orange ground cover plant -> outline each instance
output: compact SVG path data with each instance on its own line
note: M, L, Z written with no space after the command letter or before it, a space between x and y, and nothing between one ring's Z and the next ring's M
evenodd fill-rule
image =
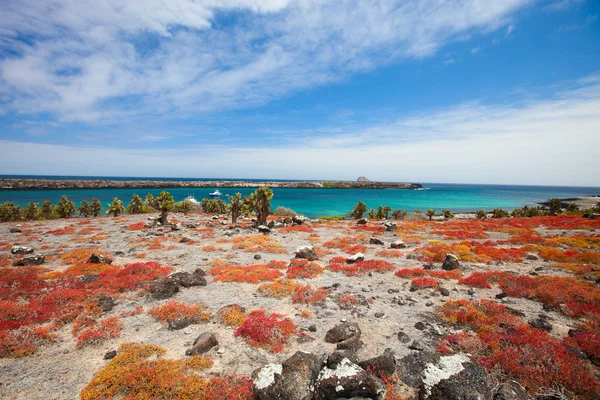
M295 287L292 299L293 304L314 304L326 302L326 298L329 293L328 289L321 288L315 289L310 286L312 285L300 286Z
M334 272L339 272L343 273L348 276L353 276L362 275L371 272L377 272L381 273L394 270L395 268L394 264L384 260L366 260L350 264L330 262L327 268Z
M323 246L330 249L335 248L340 249L345 252L349 253L352 246L359 244L363 244L367 243L369 239L368 235L364 234L360 234L355 236L349 236L337 237L323 243Z
M241 249L245 252L261 252L273 254L283 254L287 253L280 243L268 236L262 235L257 235L255 236L246 236L233 238L233 249Z
M439 289L439 285L436 279L431 277L419 277L421 278L416 278L411 281L411 288L414 288L418 290L426 288L432 288Z
M394 249L383 249L376 252L375 255L379 257L398 258L404 257L404 253L400 250Z
M272 283L261 284L258 289L258 292L264 296L272 297L277 298L281 298L291 296L297 286L297 285L293 280L289 279L278 279Z
M117 317L110 317L98 321L91 326L80 331L77 336L77 343L75 347L80 348L87 345L101 342L106 339L119 337L123 325Z
M286 277L291 279L300 278L306 278L311 279L323 273L323 267L319 263L315 262L309 262L308 260L300 259L293 259L287 269L286 273Z
M209 312L204 312L204 307L198 304L187 304L175 301L171 301L163 305L153 307L147 313L159 321L164 322L169 322L179 318L187 319L196 322L209 320L210 316Z
M257 310L251 312L248 317L240 327L235 331L234 336L237 337L241 336L245 339L247 343L254 347L267 348L271 353L283 352L284 346L289 338L297 334L297 328L293 321L280 314L273 313L269 315L263 310Z
M441 270L427 270L420 268L404 268L395 272L395 275L402 278L411 278L428 276L441 279L447 280L454 279L458 279L461 277L461 273L459 269L449 271Z
M246 315L242 307L238 305L231 305L223 307L217 311L217 315L218 315L222 323L237 328L243 324L246 319Z
M140 230L146 229L145 228L145 223L143 222L137 222L139 223L134 223L130 225L127 226L127 229L131 231Z
M312 227L305 225L293 225L295 226L290 226L284 227L279 230L280 233L292 233L296 232L305 233L314 233L315 231Z
M207 378L197 373L210 368L213 363L209 358L199 355L184 359L165 359L161 358L167 351L158 346L148 344L124 343L118 349L117 356L107 363L105 367L96 373L91 382L84 388L80 394L82 400L90 400L112 398L158 399L158 398L211 400L215 399L232 400L252 400L254 396L252 389L252 381L247 377L230 376ZM157 359L149 359L152 355Z
M214 281L226 282L257 283L267 281L272 281L284 275L280 270L269 268L267 264L258 264L245 266L222 263L212 268L208 273L214 277Z

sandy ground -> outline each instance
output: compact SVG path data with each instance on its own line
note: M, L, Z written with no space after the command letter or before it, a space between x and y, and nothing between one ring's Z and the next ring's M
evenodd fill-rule
M369 276L351 277L325 270L324 274L314 279L297 279L299 283L309 282L314 287L340 285L329 294L329 300L322 306L293 305L289 297L280 300L259 296L255 284L214 282L208 275L208 286L183 289L170 300L204 304L212 314L224 305L239 304L248 310L263 309L286 314L303 330L314 324L318 330L311 334L315 340L307 343L290 342L283 353L275 354L249 346L243 339L234 337L233 329L213 320L172 332L145 313L123 318L124 327L119 338L77 349L68 325L64 328L59 341L41 348L32 356L14 359L0 359L0 399L75 399L97 371L108 362L102 359L106 351L118 348L120 343L130 341L157 344L168 350L166 357L181 358L195 337L202 332L214 332L221 344L206 354L216 362L207 374L221 373L247 375L267 362L283 361L299 349L320 355L330 353L336 346L324 342L325 333L337 323L344 320L357 322L361 327L365 344L358 353L360 360L379 355L388 347L400 358L412 351L396 337L401 329L413 339L421 339L424 334L413 326L419 321L432 321L441 332L449 332L448 328L436 322L435 312L441 304L449 299L466 298L473 299L494 298L499 289L476 289L469 295L467 287L452 281L441 281L450 291L450 297L444 297L436 290L409 291L410 280L398 278L391 272ZM53 255L60 244L68 244L70 248L94 246L112 253L122 251L124 255L114 255L114 264L122 265L141 260L135 256L145 252L143 260L156 261L180 271L193 271L199 267L208 270L207 262L230 254L231 262L247 265L275 260L291 261L297 246L310 244L307 233L282 233L275 231L270 235L286 249L286 254L257 253L263 258L259 261L254 260L255 253L232 249L232 243L215 243L219 239L226 238L227 227L209 216L172 214L182 226L198 222L201 227L214 226L214 238L202 238L202 234L192 229L177 231L164 230L171 250L147 250L135 242L162 232L156 228L138 231L127 230L125 226L148 219L148 215L125 216L120 219L96 218L89 224L76 227L96 227L109 237L94 244L69 242L70 235L56 236L44 232L78 223L79 219L23 223L23 234L8 233L13 224L0 224L0 241L29 245L39 254ZM563 270L551 267L549 263L538 260L494 265L463 263L463 271L494 269L526 274L541 266L545 274L565 274ZM139 305L146 310L169 301L154 301L143 295L129 295L120 300L109 316L132 310ZM351 221L328 224L311 224L323 242L338 236L347 236ZM341 310L332 299L340 293L375 299L372 303L352 310ZM525 320L542 312L542 304L524 299L505 299L505 303L524 312ZM403 232L386 232L380 236L386 246L367 245L366 259L377 258L375 252L390 245ZM570 323L558 312L546 312L553 320L553 336L565 336ZM404 257L386 259L399 267L421 267L424 263ZM43 264L52 270L62 270L68 267L57 260L51 260ZM207 252L201 248L211 243L223 247L225 251ZM330 258L345 254L335 248L333 253L322 258L320 262L324 267ZM177 241L180 236L186 236L197 242L190 246ZM307 308L313 314L311 319L301 318L298 313ZM30 242L24 234L34 232L39 239ZM239 235L257 235L256 230L242 230ZM508 234L494 233L496 239L507 238ZM406 301L404 305L395 304L398 297ZM40 245L48 245L50 249L40 250ZM410 247L403 250L405 255L411 252ZM8 250L0 253L4 255L11 254Z

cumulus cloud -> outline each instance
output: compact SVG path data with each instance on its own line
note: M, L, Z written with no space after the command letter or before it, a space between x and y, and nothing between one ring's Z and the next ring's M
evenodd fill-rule
M8 0L0 4L0 98L0 108L24 114L49 113L59 120L88 122L130 120L148 115L168 115L172 117L185 117L202 111L253 106L304 89L341 80L354 73L372 69L403 58L421 58L433 55L444 45L468 34L488 32L511 25L515 12L534 0L506 0L502 2L426 0L417 2L394 0L168 0L110 0L99 2L87 0Z
M75 169L79 174L86 175L142 176L223 177L254 178L258 176L273 178L304 179L353 179L364 174L372 179L394 181L581 185L600 186L598 172L600 164L600 76L591 76L564 88L545 100L525 100L512 105L471 102L450 108L436 109L399 118L394 122L355 130L343 129L339 131L330 126L312 132L290 132L291 140L281 141L271 146L233 146L213 145L180 149L143 150L100 147L64 146L12 141L0 141L4 154L0 161L0 169L6 173L67 175ZM22 154L36 154L37 163L33 163ZM536 95L530 92L526 98Z

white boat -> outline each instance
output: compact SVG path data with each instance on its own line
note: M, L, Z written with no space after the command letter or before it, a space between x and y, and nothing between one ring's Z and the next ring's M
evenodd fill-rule
M193 203L197 203L199 202L195 199L193 194L191 195L190 195L183 200L185 201L189 201Z
M221 195L220 191L218 189L208 195L211 197L220 197Z

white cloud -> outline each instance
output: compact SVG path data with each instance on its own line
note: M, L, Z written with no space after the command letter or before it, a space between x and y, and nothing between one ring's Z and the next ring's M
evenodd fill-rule
M19 55L5 55L0 61L0 105L24 114L48 112L65 121L88 121L129 119L146 114L186 116L200 111L251 106L300 90L340 80L353 73L371 69L402 58L419 58L431 56L441 47L470 33L487 32L510 25L515 12L535 0L507 0L499 2L426 0L415 2L392 0L261 0L178 0L162 1L138 0L93 2L89 0L11 0L0 3L0 45ZM219 17L224 12L234 12L244 16L234 25L224 25Z
M600 186L600 134L600 77L594 76L582 80L546 100L526 101L513 105L489 105L473 102L450 108L434 110L400 118L393 123L352 131L346 130L338 134L324 133L317 137L308 136L299 130L292 141L280 142L273 146L206 146L181 149L129 150L120 148L63 146L9 141L0 142L3 152L0 168L4 173L65 175L75 170L81 175L171 176L192 177L203 176L253 178L259 176L272 178L305 179L354 179L361 174L377 180L400 181L572 185ZM324 127L321 132L336 131L330 127ZM33 159L25 154L36 154Z

